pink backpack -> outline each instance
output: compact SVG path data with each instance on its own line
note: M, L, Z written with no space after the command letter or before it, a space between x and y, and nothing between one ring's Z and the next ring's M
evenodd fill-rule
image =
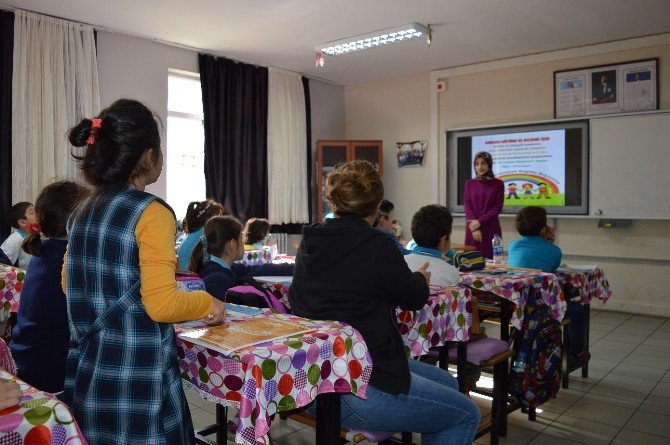
M239 284L229 289L226 294L226 302L243 305L262 308L268 308L283 314L288 314L287 307L271 293L264 289L261 284L252 278L246 278L239 281Z

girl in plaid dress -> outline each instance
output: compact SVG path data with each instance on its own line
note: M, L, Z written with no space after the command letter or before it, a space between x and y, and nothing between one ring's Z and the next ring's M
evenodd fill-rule
M71 338L67 361L64 395L90 444L189 444L194 442L193 427L181 383L177 359L174 330L171 323L202 318L211 323L221 322L225 317L225 305L204 291L187 293L177 291L174 276L176 265L174 250L175 220L173 211L164 201L144 191L146 186L156 181L161 174L163 161L157 119L146 106L136 100L120 99L104 110L94 119L84 119L69 132L69 141L76 147L85 147L83 153L75 156L80 162L83 176L94 188L94 194L75 209L68 223L69 242L63 273Z

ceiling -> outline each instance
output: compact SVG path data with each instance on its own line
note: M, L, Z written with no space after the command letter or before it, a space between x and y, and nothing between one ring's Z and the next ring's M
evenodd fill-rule
M670 0L338 0L75 0L0 0L0 5L20 8L133 34L175 43L254 64L283 68L346 85L511 57L648 35L670 32ZM430 24L434 31L430 48L422 38L347 55L327 57L323 68L315 67L315 45L410 22Z

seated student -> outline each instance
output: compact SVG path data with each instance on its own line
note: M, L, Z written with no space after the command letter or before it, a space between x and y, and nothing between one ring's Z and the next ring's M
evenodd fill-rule
M259 218L250 218L245 225L243 232L244 246L244 250L258 250L263 249L263 243L268 236L271 226L267 219Z
M536 206L528 206L519 211L516 216L516 229L522 237L510 243L508 251L508 266L538 269L552 274L559 266L562 258L562 252L560 248L553 244L554 238L554 231L547 223L547 214L544 208ZM571 366L588 359L585 349L584 339L585 319L585 311L580 303L568 300L565 317L571 321L568 327L569 342L570 346L568 359Z
M199 241L204 232L204 224L212 217L224 214L224 207L220 204L212 200L206 200L208 201L194 202L189 203L186 215L183 222L184 231L187 235L182 240L177 252L179 269L185 270L188 269L192 252Z
M27 229L29 225L35 222L35 214L33 204L28 202L20 202L11 207L8 218L8 222L15 230L0 246L0 248L9 260L11 264L20 268L26 270L30 261L31 257L28 253L24 252L21 248L23 241L28 235Z
M244 256L244 245L242 235L242 226L238 220L230 216L216 216L208 220L199 244L193 250L190 263L190 270L200 275L204 282L207 292L221 301L225 301L225 295L229 288L234 286L239 279L255 276L289 276L293 274L294 264L266 264L250 266L235 262Z
M442 286L449 285L457 285L459 278L459 272L455 267L445 261L444 257L449 252L453 218L450 212L444 205L427 205L418 210L412 218L411 229L412 235L417 245L411 252L404 257L407 264L413 271L418 268L427 260L431 274L430 284Z
M364 161L356 161L340 166L328 175L326 181L326 197L336 217L321 224L303 227L303 239L297 252L295 274L288 296L294 314L317 320L337 320L351 325L362 334L374 363L365 399L349 394L341 396L341 422L346 428L376 431L408 431L422 433L422 445L450 444L470 444L478 427L480 415L476 406L464 395L459 393L456 379L444 370L407 358L402 339L396 327L395 307L412 310L421 308L429 297L427 261L414 274L407 266L395 243L371 226L377 217L384 191L381 179L372 165Z
M396 236L391 216L391 212L393 211L394 207L393 203L385 199L380 202L378 215L372 225L372 227L377 229L393 240L397 247L403 255L409 253L402 243L401 244Z
M13 330L10 348L17 367L17 376L29 384L41 390L53 393L63 391L67 356L70 338L67 310L67 301L61 285L61 275L67 244L66 224L68 217L86 193L85 188L73 182L61 181L46 186L40 193L35 203L35 211L36 223L30 226L30 233L23 243L23 250L33 256L27 271L17 318L17 323ZM46 239L41 239L40 234L44 235Z

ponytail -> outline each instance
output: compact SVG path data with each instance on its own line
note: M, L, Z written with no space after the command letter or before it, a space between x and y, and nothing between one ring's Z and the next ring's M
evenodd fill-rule
M23 251L30 255L34 256L38 256L38 257L42 255L42 245L41 238L40 234L30 233L23 241L21 246Z
M200 272L210 255L219 257L224 253L226 244L231 240L238 240L242 231L242 226L236 218L229 216L215 216L208 220L205 226L204 235L200 238L200 242L195 247L190 258L189 270L196 273Z

